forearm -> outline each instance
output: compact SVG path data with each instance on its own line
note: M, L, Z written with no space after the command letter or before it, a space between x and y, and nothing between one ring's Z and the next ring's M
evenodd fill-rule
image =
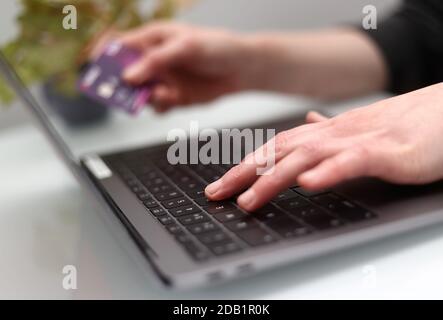
M324 99L340 99L365 94L386 88L388 81L387 69L381 54L376 46L369 37L360 31L349 28L350 29L337 29L321 31L285 34L278 33L247 36L246 41L255 52L255 59L251 59L258 80L255 82L259 89L299 94Z

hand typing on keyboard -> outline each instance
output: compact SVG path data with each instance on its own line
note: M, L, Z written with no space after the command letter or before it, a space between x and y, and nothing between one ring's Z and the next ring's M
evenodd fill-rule
M288 240L295 240L312 234L366 221L377 218L376 214L351 200L329 190L310 191L297 186L292 186L274 197L269 204L249 215L236 204L233 198L221 201L211 201L205 197L204 189L207 184L216 181L234 165L227 164L196 164L170 165L165 154L166 148L145 149L143 148L105 157L106 163L118 174L149 214L159 222L196 261L204 261L219 256L236 254L248 249Z
M125 81L136 85L155 79L157 84L150 101L157 111L163 112L175 106L206 102L224 94L246 90L263 90L314 96L326 99L347 98L382 90L392 86L388 75L396 68L402 71L394 76L399 84L403 78L421 80L407 86L423 86L442 80L431 72L433 64L425 64L429 79L424 81L419 75L407 74L410 64L398 68L382 58L381 50L364 34L352 28L342 28L312 32L239 34L228 31L160 22L123 33L116 39L124 45L143 51L143 57L124 72ZM206 196L215 202L243 192L238 199L239 206L248 211L254 211L275 197L279 192L296 183L309 190L326 188L350 179L365 176L377 177L394 183L421 184L443 179L443 149L440 142L443 136L443 84L441 83L346 113L331 119L326 119L317 114L309 114L307 125L281 133L276 139L277 162L271 175L256 176L256 165L245 162L235 167L220 179L217 173L207 175L206 181L217 181L205 189ZM168 209L191 205L185 200L162 200ZM168 190L153 190L166 185L152 186L153 191L171 192ZM203 190L196 188L194 196L199 196ZM198 199L198 205L204 205L207 199ZM439 54L432 52L430 58ZM437 61L435 70L441 65ZM167 193L163 197L175 196Z
M353 110L331 119L327 119L316 113L310 113L307 118L308 124L279 134L275 139L275 150L276 164L272 173L268 175L256 176L257 165L252 161L244 161L230 170L220 179L208 186L205 191L208 198L212 200L222 200L243 192L237 200L240 207L248 211L254 211L272 199L281 191L296 183L309 190L327 188L350 179L365 176L376 177L390 182L404 184L422 184L432 182L443 178L443 149L441 145L443 134L443 83L379 102L369 106Z

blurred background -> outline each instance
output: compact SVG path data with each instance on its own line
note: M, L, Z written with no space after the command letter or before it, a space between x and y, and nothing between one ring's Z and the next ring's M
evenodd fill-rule
M179 12L175 19L190 23L211 26L221 26L236 30L251 32L268 29L281 30L292 30L323 27L336 24L361 23L363 6L370 4L376 6L380 17L387 15L398 4L399 0L347 0L326 1L322 0L197 0L193 5ZM17 0L0 1L0 12L2 12L2 19L0 19L0 45L14 38L17 32L16 16L21 12L21 1ZM18 101L14 101L11 105L0 107L0 132L6 128L19 125L30 120ZM147 10L154 0L140 0L141 10Z
M0 266L0 297L55 298L67 297L86 298L98 297L103 298L165 298L171 295L145 282L137 267L108 230L80 190L78 183L71 177L33 126L28 125L30 118L26 109L16 100L7 105L3 102L0 80L0 153L2 157L0 176L4 183L0 183L0 250L3 262ZM419 256L425 258L433 248L422 252L423 239L429 239L441 231L437 230L429 235L420 235L406 241L397 241L390 245L380 244L356 257L348 252L338 258L295 267L299 273L294 273L292 268L283 273L279 270L260 281L240 282L226 290L216 289L211 296L207 291L199 291L186 298L202 297L219 299L227 296L246 298L253 292L259 297L281 298L288 294L291 282L302 288L308 283L306 297L341 293L346 296L360 292L360 297L369 295L386 296L382 285L378 291L369 291L360 285L361 271L360 263L379 263L389 279L383 283L392 286L401 283L393 292L403 298L412 292L404 289L421 282L432 283L434 274L425 272L436 264L431 258L421 271L425 278L418 275L405 282L403 273L396 272L411 257ZM50 118L64 139L78 155L88 151L115 150L132 145L141 145L164 139L167 130L183 126L186 130L190 120L199 120L201 124L225 128L224 124L243 125L243 121L267 120L268 115L280 112L281 116L294 113L294 107L311 107L296 97L286 97L282 100L262 96L254 97L228 97L224 103L214 103L211 108L202 109L196 108L180 109L162 117L147 109L135 119L122 112L111 113L108 108L98 109L109 111L106 120L94 126L80 128L64 126L59 120L61 112ZM219 26L247 32L271 29L278 30L296 30L342 24L361 24L363 7L369 4L376 5L380 16L388 15L400 0L194 0L194 4L179 11L175 19L199 25ZM90 29L82 23L72 32L60 34L62 15L48 13L41 9L46 5L65 3L87 5L92 4L112 4L118 9L137 0L0 0L0 48L16 39L19 30L25 30L26 42L22 37L18 43L21 47L18 56L32 59L31 68L20 61L14 64L26 75L38 73L40 82L48 84L47 79L38 69L66 62L71 50L64 48L66 34L71 37L69 45ZM60 284L62 267L68 264L79 265L79 290L73 292L64 290ZM413 250L403 259L395 260L387 265L377 259L393 251L411 245ZM53 110L48 102L45 111L63 110L63 95L50 92L55 104ZM138 0L142 12L149 11L155 0ZM82 20L84 12L91 14L90 24L104 17L89 10L79 10ZM416 272L414 263L406 267L406 274ZM47 35L47 29L59 38L54 43ZM39 98L43 90L32 90ZM86 104L78 102L71 111ZM336 275L327 282L329 274ZM123 10L114 10L115 16ZM174 298L184 298L180 293ZM164 2L177 0L156 0ZM425 292L430 295L433 289Z

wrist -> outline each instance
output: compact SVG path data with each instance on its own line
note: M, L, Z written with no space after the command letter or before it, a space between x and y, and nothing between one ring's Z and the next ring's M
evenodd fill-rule
M285 37L277 34L255 34L242 37L243 46L246 53L245 66L247 66L247 73L249 78L254 79L250 82L253 87L247 89L253 89L269 91L294 92L294 84L296 81L295 77L298 73L297 70L297 61L294 52Z
M274 53L274 44L268 38L261 35L243 35L241 38L241 45L243 54L243 58L241 60L241 65L243 78L241 82L242 89L247 90L272 90L269 77L273 78L275 77L270 75L276 72L273 68L271 60L275 60Z

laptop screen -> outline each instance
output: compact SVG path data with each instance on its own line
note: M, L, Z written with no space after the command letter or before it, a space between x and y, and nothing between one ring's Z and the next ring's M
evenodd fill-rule
M166 142L167 134L174 129L181 129L189 133L191 123L198 123L199 128L223 128L242 127L248 124L281 118L294 113L294 103L301 104L299 99L262 94L247 94L225 97L203 106L179 107L164 115L156 114L148 103L136 116L80 93L78 89L78 81L81 68L87 60L82 53L87 44L83 34L87 25L75 30L64 30L61 22L63 17L61 8L50 14L41 8L35 7L31 13L29 8L17 3L8 11L1 11L0 16L2 31L0 38L0 49L7 63L0 77L0 113L3 106L10 106L17 109L18 114L26 113L26 109L36 109L41 121L51 128L50 133L59 145L63 145L65 153L70 153L75 160L86 153L102 153L133 148L150 144ZM4 78L5 73L17 73L19 80L13 89ZM25 95L32 95L32 105ZM103 88L103 94L107 93L109 88ZM41 6L47 3L42 1Z
M63 88L57 88L57 75L51 75L37 81L26 82L25 75L26 71L15 65L14 59L8 56L6 50L0 50L0 87L4 92L0 98L4 100L1 104L26 111L31 111L31 115L38 120L53 141L58 147L62 146L63 152L76 160L82 155L89 153L104 153L116 150L128 149L149 143L160 143L165 141L164 130L156 130L159 126L163 126L169 121L156 121L158 117L147 107L136 116L130 115L89 98L78 91L74 84L71 91L63 91Z

